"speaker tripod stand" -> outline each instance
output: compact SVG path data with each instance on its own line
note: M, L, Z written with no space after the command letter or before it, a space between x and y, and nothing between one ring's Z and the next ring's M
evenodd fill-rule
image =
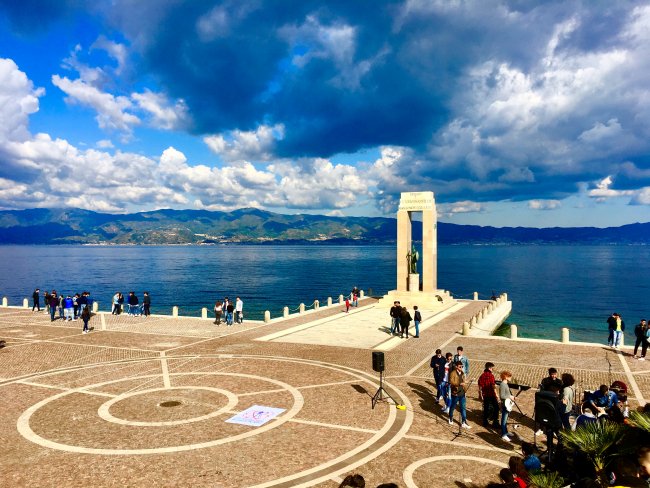
M372 409L374 409L378 401L386 401L386 397L392 400L395 405L398 405L394 398L384 389L383 384L383 371L380 371L380 380L378 389L372 398L371 402L372 404Z

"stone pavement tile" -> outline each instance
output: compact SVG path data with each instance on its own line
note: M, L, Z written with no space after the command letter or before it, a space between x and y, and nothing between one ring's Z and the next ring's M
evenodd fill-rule
M79 328L65 327L53 327L37 325L18 326L6 327L1 330L0 333L4 339L14 338L28 340L46 340L61 339L81 334L82 326L79 322L75 322L75 324L79 324Z
M101 347L84 346L71 344L57 344L42 342L39 343L27 344L3 349L0 358L0 380L31 374L57 368L68 367L131 358L142 358L150 356L150 353L135 350L131 351Z
M405 471L413 464L419 461L423 461L422 465L413 470L412 477L418 487L447 487L462 486L470 480L478 486L484 486L491 481L498 482L500 466L486 463L485 459L507 465L509 455L498 451L482 450L472 448L473 438L460 437L457 441L441 443L405 439L385 453L353 471L342 474L341 478L348 474L358 473L365 477L366 486L374 487L381 483L393 482L401 486L406 486L404 479ZM462 459L463 455L472 459ZM428 459L445 457L446 459Z
M155 351L165 350L171 348L195 343L197 339L192 337L165 335L143 334L129 334L127 333L95 330L88 334L77 334L70 337L60 339L60 342L90 345L102 345L110 347L128 348Z

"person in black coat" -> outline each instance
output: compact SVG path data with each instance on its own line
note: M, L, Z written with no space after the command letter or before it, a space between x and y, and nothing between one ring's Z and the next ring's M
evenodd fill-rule
M408 333L408 329L412 318L406 307L401 309L400 319L399 317L401 329L400 338L403 338L405 333L407 338L409 337Z
M436 396L436 402L438 403L441 398L444 400L446 396L445 392L443 390L443 384L445 373L445 368L446 360L442 353L441 349L437 349L432 357L430 362L430 366L433 370L434 381L435 381L437 391Z
M36 308L40 313L40 289L36 288L33 293L33 306L32 310L33 312Z

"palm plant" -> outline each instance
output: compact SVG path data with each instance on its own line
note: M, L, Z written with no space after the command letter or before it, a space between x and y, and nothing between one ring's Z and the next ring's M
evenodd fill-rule
M635 427L644 431L650 435L650 415L646 414L636 411L631 411L628 421L631 426Z
M561 488L565 486L565 481L558 472L550 471L546 472L538 471L529 474L529 479L530 481L529 486L532 488Z
M626 435L626 430L624 426L613 422L594 422L582 426L574 431L566 430L561 432L562 439L567 447L581 451L586 455L593 465L597 477L596 481L602 486L608 486L606 468L614 456L623 454L630 450L630 446L623 442Z

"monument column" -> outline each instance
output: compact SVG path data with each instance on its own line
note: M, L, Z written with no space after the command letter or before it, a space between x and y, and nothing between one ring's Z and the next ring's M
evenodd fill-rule
M437 288L437 218L435 204L434 202L432 208L422 210L423 218L422 224L423 228L422 249L423 292L434 292Z
M411 248L411 212L404 210L398 210L397 215L397 287L397 291L408 291L408 281L409 265L407 261L407 255Z

